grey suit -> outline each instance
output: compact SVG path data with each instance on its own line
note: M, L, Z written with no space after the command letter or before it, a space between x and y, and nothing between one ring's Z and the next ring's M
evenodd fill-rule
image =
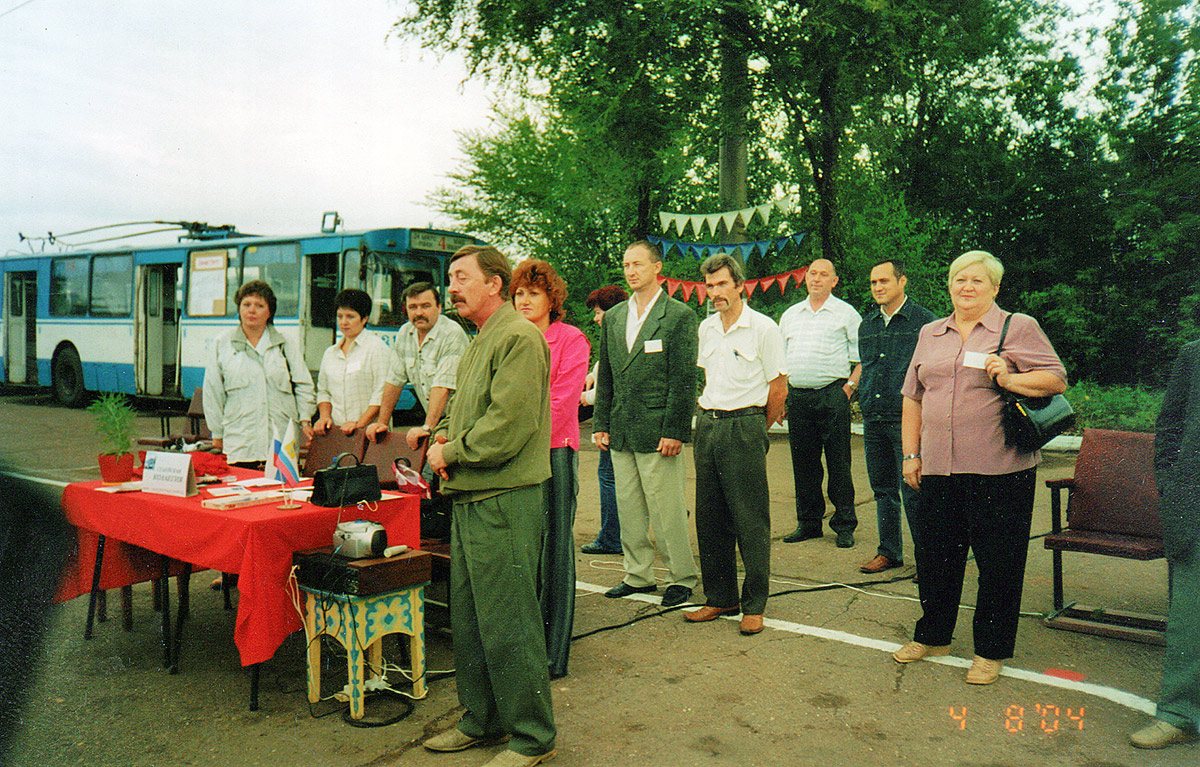
M696 313L680 302L661 293L648 313L631 349L625 344L629 301L618 304L606 312L601 331L593 430L608 433L614 469L627 585L638 587L654 585L653 563L655 547L668 571L668 584L694 588L698 579L688 535L685 496L686 465L682 454L665 458L656 451L661 438L691 441L691 419L695 409L696 366L698 341ZM650 543L649 532L654 529L655 545Z

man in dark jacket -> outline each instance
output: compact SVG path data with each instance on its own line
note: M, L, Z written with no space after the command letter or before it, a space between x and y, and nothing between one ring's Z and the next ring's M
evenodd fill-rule
M1182 349L1175 366L1157 423L1155 446L1155 475L1161 498L1160 505L1166 554L1171 566L1171 596L1162 677L1155 722L1129 736L1134 747L1155 749L1197 740L1200 723L1200 342L1193 342Z
M696 315L690 308L664 294L657 281L662 264L658 248L648 241L631 244L624 255L623 266L631 297L607 311L601 325L593 440L599 449L611 451L615 476L625 573L623 581L605 594L612 598L656 591L653 563L656 549L668 572L668 585L661 602L666 608L687 602L698 580L688 532L685 492L686 467L681 446L691 438L691 421L696 406L695 387L698 340ZM653 546L648 534L654 532Z
M876 573L903 565L903 538L901 528L901 500L905 512L911 514L917 493L902 480L901 470L902 460L900 425L903 398L900 392L922 326L935 319L933 313L906 297L907 278L900 259L889 259L876 263L869 274L872 296L881 309L877 312L868 312L859 326L858 347L861 371L858 394L863 421L864 452L871 487L875 498L880 541L875 557L860 567L862 573Z

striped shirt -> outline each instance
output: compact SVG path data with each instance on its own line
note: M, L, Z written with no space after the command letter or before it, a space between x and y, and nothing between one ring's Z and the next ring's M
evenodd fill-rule
M391 363L391 351L378 335L369 330L364 330L351 342L349 353L343 353L341 341L329 347L324 353L319 370L317 402L331 402L331 418L335 424L357 421L369 407L380 405L383 389Z
M823 387L838 379L848 378L854 363L858 363L858 330L861 318L857 311L843 300L830 295L818 311L813 311L808 297L783 312L779 325L785 342L785 362L790 387L812 389Z

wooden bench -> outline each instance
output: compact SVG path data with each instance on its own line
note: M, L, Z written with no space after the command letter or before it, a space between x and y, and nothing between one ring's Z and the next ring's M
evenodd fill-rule
M1080 552L1144 561L1164 558L1163 535L1153 468L1154 434L1085 429L1073 478L1046 481L1051 491L1051 533L1044 538L1044 546L1053 552L1054 611L1043 621L1049 627L1163 645L1166 622L1164 617L1064 602L1062 552ZM1067 526L1063 528L1061 494L1062 489L1068 489Z

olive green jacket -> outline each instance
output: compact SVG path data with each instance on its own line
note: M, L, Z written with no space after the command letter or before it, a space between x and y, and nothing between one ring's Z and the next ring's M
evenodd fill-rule
M442 451L448 466L449 479L440 484L444 494L467 494L470 500L479 500L506 490L538 484L549 478L551 429L549 398L550 351L541 331L506 302L490 317L462 355L456 374L457 387L434 433L448 437Z

